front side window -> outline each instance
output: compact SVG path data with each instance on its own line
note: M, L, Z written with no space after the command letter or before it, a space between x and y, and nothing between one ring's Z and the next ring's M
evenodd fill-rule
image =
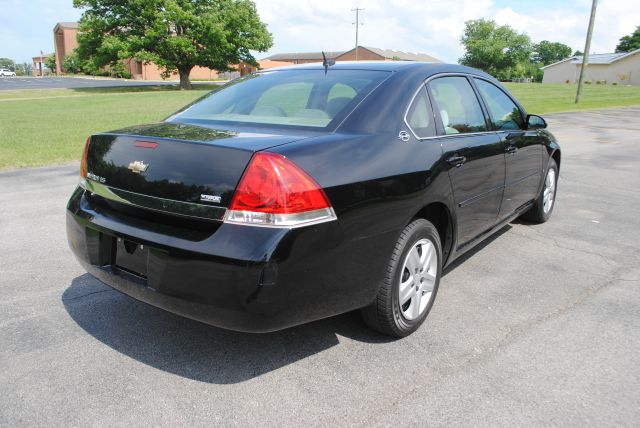
M434 108L441 119L444 127L445 134L451 134L483 132L488 130L480 104L470 84L465 77L453 76L437 78L429 82L429 87L433 96Z
M330 70L326 74L324 70L287 70L258 73L234 81L209 94L199 101L172 116L168 121L208 123L286 126L325 128L335 119L343 118L368 94L386 78L391 74L383 71L357 70Z
M413 100L406 117L407 123L417 137L422 138L430 137L435 135L435 125L433 119L433 115L430 106L426 90L423 86Z
M476 85L486 104L492 121L498 130L513 130L522 129L523 125L523 119L519 108L505 93L493 84L481 79L475 79Z

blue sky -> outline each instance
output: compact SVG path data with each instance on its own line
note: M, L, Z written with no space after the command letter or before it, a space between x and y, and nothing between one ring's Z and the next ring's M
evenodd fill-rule
M528 33L534 41L546 39L565 43L576 49L583 49L591 0L562 1L544 0L529 1L485 0L454 0L440 1L402 0L256 0L258 11L274 36L274 46L269 53L256 53L258 59L276 52L350 49L354 43L353 15L349 10L355 6L364 7L359 44L392 49L428 53L448 62L455 62L463 54L459 41L465 20L483 17L492 19ZM76 21L81 15L81 11L73 8L71 0L0 0L0 57L9 57L18 62L29 61L42 50L49 52L53 51L53 28L58 21ZM640 8L630 6L635 0L600 0L591 51L602 53L613 51L620 37L633 31L636 25L640 25Z

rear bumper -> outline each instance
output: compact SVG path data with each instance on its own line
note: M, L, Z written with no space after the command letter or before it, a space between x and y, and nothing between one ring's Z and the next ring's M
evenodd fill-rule
M86 270L101 281L136 299L179 315L222 328L248 332L269 332L345 312L365 306L374 299L385 263L379 263L372 254L361 250L373 244L363 239L353 243L346 242L338 220L297 229L282 229L222 224L208 237L196 241L165 233L154 221L127 222L94 203L84 190L77 188L67 206L67 234L70 247ZM118 238L146 246L146 276L135 275L115 264L114 245Z

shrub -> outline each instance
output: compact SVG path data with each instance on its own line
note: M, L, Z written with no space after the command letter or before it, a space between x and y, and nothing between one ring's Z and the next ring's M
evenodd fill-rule
M590 80L586 80L585 79L584 84L590 84L593 82Z
M62 67L64 71L69 73L76 74L82 70L81 62L78 58L77 53L73 52L69 55L65 56L63 60Z

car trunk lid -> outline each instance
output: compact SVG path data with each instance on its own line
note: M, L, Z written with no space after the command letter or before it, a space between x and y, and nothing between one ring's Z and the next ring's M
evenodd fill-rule
M210 128L178 123L161 123L140 126L92 136L87 154L86 167L86 187L92 192L110 200L168 213L213 219L220 219L231 200L237 184L254 152L301 139L306 135L252 133Z

